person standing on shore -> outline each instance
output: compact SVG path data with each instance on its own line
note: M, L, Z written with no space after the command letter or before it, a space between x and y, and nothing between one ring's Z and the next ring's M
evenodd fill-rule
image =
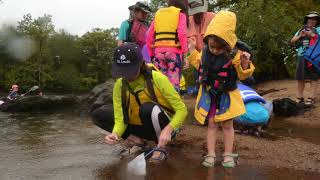
M251 76L254 70L254 66L251 62L249 53L240 51L236 47L237 37L235 33L236 25L236 16L233 12L227 11L220 11L211 22L208 27L205 36L205 43L206 45L200 54L195 48L196 42L191 40L190 47L191 52L187 59L192 60L201 61L200 76L200 87L195 108L195 118L202 124L208 123L207 138L207 143L208 153L204 158L202 165L206 167L212 167L215 165L216 155L215 153L218 127L221 122L223 133L224 145L225 145L222 165L227 168L235 167L236 163L235 159L239 156L233 153L234 133L233 122L233 118L240 116L246 112L245 106L236 83L237 79L243 80ZM210 108L204 109L199 109L203 103ZM202 97L205 97L205 100L201 102Z
M128 20L123 21L119 29L118 40L118 46L119 46L126 42L134 42L139 45L141 49L145 45L146 41L146 33L148 29L147 21L148 15L151 11L150 7L144 3L140 2L135 3L137 4L131 6L128 8L130 12L130 16Z
M305 16L304 21L304 27L296 32L295 36L291 39L291 43L296 45L297 57L296 70L297 90L297 94L296 103L304 103L307 105L311 105L315 103L315 99L317 94L320 75L317 69L305 60L303 56L306 50L310 46L310 42L316 41L312 39L318 39L320 34L320 27L318 26L320 22L320 15L316 12L311 12ZM303 94L305 87L305 80L311 80L311 84L312 94L305 102Z
M183 55L188 52L187 43L187 5L184 1L180 0L168 0L168 7L161 8L156 12L154 20L151 24L150 28L147 35L147 46L150 57L152 57L152 63L164 74L168 77L170 81L178 92L180 91L180 81L183 62Z
M215 14L214 12L208 12L208 1L206 0L188 0L189 10L189 18L188 37L188 41L192 41L191 40L196 42L196 46L195 47L197 51L201 51L203 49L204 45L203 39L208 26L212 19L214 18ZM195 89L199 89L198 77L199 79L199 62L195 61L190 62L186 61L186 63L191 64L195 81L194 83Z

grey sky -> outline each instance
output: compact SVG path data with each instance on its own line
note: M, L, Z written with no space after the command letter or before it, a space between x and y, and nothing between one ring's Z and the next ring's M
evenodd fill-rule
M53 23L55 26L56 30L63 28L73 34L81 35L95 27L105 28L118 27L124 19L128 18L129 13L127 8L138 0L3 0L3 2L0 6L0 24L11 22L15 23L22 19L23 15L29 13L34 17L42 16L44 14L49 14L53 16Z

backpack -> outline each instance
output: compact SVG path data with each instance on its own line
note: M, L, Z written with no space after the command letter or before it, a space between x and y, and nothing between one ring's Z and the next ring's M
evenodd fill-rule
M319 38L315 43L306 50L304 54L304 57L307 61L307 67L311 67L310 66L310 65L308 66L308 63L312 64L320 73L320 45Z
M142 50L143 47L146 43L146 33L148 29L148 27L146 25L139 21L133 20L128 20L129 24L129 27L127 33L127 42L134 42L139 45Z
M122 103L123 115L125 124L128 124L129 120L129 102L127 102L127 89L131 95L132 94L135 98L139 106L141 106L141 103L139 99L138 94L140 92L134 92L130 87L127 81L123 78L122 81L121 95ZM157 104L160 108L162 108L171 114L175 114L173 110L161 105L158 101L154 88L153 83L152 74L152 70L157 70L152 67L146 66L146 72L144 73L146 88L147 86L147 91L149 92L150 96L149 98L151 99L153 103Z
M293 100L289 98L279 98L281 99L277 99L273 100L273 113L276 115L286 117L298 115L300 111L301 110L303 109L302 105L299 104Z

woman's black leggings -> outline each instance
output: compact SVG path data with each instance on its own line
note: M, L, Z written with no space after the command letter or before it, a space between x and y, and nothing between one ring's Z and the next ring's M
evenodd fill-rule
M135 135L141 138L149 140L157 141L160 135L162 129L166 127L170 121L166 113L156 104L151 102L148 102L141 105L139 111L139 115L143 125L134 125L128 124L127 128L121 138L126 139L130 134ZM104 105L92 111L91 115L93 120L94 124L103 129L109 132L112 132L114 125L114 118L113 107Z

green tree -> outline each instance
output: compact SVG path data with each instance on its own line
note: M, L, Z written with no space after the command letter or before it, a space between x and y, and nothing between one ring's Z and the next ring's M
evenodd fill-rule
M11 37L13 37L17 35L16 32L16 27L3 25L0 30L0 60L0 82L4 82L5 80L5 75L6 73L11 67L14 63L14 58L10 57L8 54L7 50L7 46Z
M79 89L80 85L80 74L77 68L72 64L65 64L57 71L56 72L55 77L56 81L53 83L56 85L55 90L64 90L75 91Z
M218 11L224 9L234 11L237 15L237 37L248 43L253 49L253 56L256 67L255 76L258 79L277 79L292 76L294 71L295 64L295 60L293 56L293 50L289 43L289 41L297 30L302 27L303 18L306 13L310 11L319 10L319 2L308 0L303 1L299 0L294 0L290 1L284 0L219 0L213 1L209 6L210 11Z
M254 0L240 0L230 6L232 11L236 12L238 21L237 26L237 33L238 37L253 47L254 62L256 66L255 76L259 79L277 79L287 77L290 75L294 66L285 66L286 62L284 61L288 54L292 54L292 49L289 42L295 32L302 27L303 18L311 6L306 1L303 4L301 0L299 7L302 9L295 9L297 5L298 1ZM291 64L296 61L292 58L290 61ZM296 15L291 15L294 11ZM316 7L314 3L312 7ZM290 69L286 68L290 67Z
M113 50L115 49L116 45L116 40L114 35L111 33L115 32L111 30L105 30L98 28L96 28L82 36L79 43L80 43L81 51L88 61L88 75L98 80L98 82L102 82L111 76L110 72L113 54Z
M84 68L83 67L87 65L81 53L80 46L79 48L78 43L79 39L78 36L72 35L65 31L65 30L61 30L58 32L56 32L51 35L48 41L48 43L49 55L53 62L55 70L56 69L57 69L63 64L74 64L80 71Z
M32 18L31 14L28 14L23 16L23 20L19 21L18 24L17 29L18 33L24 34L25 35L29 35L36 43L37 48L37 52L34 58L29 59L29 61L31 61L37 64L38 84L40 86L46 86L46 81L47 79L41 77L44 76L44 77L49 75L47 71L45 71L49 68L50 64L48 56L48 50L47 45L49 37L54 31L54 26L52 23L52 19L51 15L45 15L36 19Z

